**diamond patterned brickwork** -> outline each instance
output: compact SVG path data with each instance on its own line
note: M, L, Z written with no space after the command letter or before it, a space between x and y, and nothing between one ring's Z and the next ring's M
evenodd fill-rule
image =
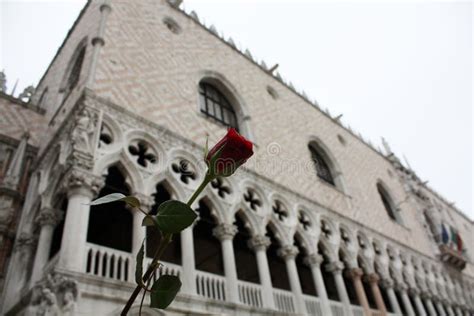
M42 138L46 131L47 125L45 116L25 105L19 104L16 102L12 102L8 96L0 94L0 134L12 138L19 140L25 131L29 131L30 135L29 144L37 147L43 139Z
M406 196L402 185L396 176L390 177L387 170L395 174L392 164L252 63L181 12L172 8L162 0L133 1L129 0L116 0L111 2L112 11L106 27L105 45L100 54L94 89L99 95L133 112L201 144L205 135L209 134L211 143L224 134L226 129L199 114L198 83L206 71L219 73L230 82L247 109L254 138L257 145L256 154L248 163L247 167L343 215L365 224L407 245L416 239L418 250L431 255L431 243L421 225L415 204L408 201L400 205L405 226L394 223L387 215L376 189L377 180L382 180L390 189L390 193L397 204L402 203ZM312 137L317 137L329 150L339 166L344 183L344 193L324 183L317 178L307 146ZM169 31L163 21L164 17L170 17L178 23L182 30L179 35ZM268 85L278 92L279 98L275 100L265 91ZM339 133L346 141L346 145L341 144L336 137Z

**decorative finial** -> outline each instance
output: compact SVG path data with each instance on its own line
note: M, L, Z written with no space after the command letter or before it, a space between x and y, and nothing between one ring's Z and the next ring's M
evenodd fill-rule
M28 85L18 97L21 101L25 102L29 102L31 98L35 91L35 90L34 86L30 85Z
M385 150L386 154L387 155L392 155L393 153L388 143L384 137L382 137L382 144Z
M279 64L277 63L267 71L271 74L278 68Z
M0 71L0 92L6 93L7 88L6 83L7 83L6 74L5 75L4 70Z
M217 36L218 36L218 32L216 28L212 23L211 26L209 28L210 31Z

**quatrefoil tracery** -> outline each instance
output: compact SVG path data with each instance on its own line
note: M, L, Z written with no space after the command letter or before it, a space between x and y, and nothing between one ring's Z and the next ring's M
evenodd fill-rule
M259 199L257 195L253 190L249 189L247 189L247 191L244 195L244 200L249 206L253 211L257 211L257 207L258 208L262 206L262 202Z
M197 177L195 172L191 169L189 162L183 159L182 159L178 161L180 162L176 162L172 164L172 170L178 175L180 180L185 184L189 184L190 181L194 181Z
M305 231L306 231L312 226L309 218L304 212L300 211L299 214L298 218L299 222L302 226Z
M327 221L322 220L321 223L321 230L323 234L326 238L329 238L332 234L332 232L329 226L326 222Z
M287 211L283 206L281 202L277 200L275 203L276 204L272 207L273 211L276 215L280 221L284 221L288 216L288 212Z
M221 198L224 198L231 193L231 191L230 187L226 185L222 179L223 178L216 178L211 182L211 186L217 193Z
M157 157L156 155L151 148L146 142L139 140L140 141L135 141L130 144L128 148L129 153L135 158L137 163L141 166L145 168L149 167L157 162Z

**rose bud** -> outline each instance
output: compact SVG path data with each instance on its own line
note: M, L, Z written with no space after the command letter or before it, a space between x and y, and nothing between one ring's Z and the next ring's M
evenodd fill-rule
M231 175L236 171L238 167L245 163L253 154L253 144L238 133L234 128L230 128L227 133L208 153L205 160L209 168L209 172L211 176L216 177L218 176L227 177Z

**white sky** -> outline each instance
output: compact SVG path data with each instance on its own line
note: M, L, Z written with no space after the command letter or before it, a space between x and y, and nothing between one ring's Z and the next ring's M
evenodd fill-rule
M376 144L380 144L380 137L384 136L399 156L405 155L415 171L434 188L473 218L473 115L472 72L473 10L471 2L383 2L286 1L183 0L186 11L195 10L207 25L214 24L219 32L232 37L239 46L250 49L253 55L265 60L268 67L278 62L281 74L334 114L344 114L342 120ZM47 67L85 2L81 0L33 1L12 1L0 0L0 69L5 69L10 90L19 77L18 94L27 84L36 84Z

